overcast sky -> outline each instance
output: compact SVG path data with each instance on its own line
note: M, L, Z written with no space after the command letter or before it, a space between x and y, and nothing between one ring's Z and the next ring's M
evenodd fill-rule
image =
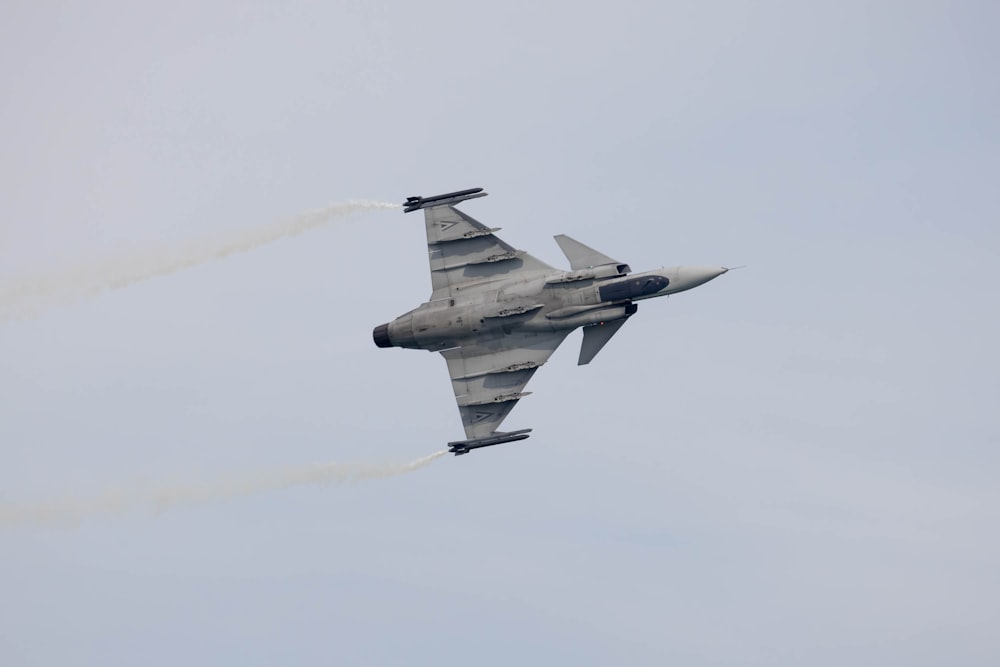
M0 663L5 665L544 664L605 665L995 665L1000 659L1000 453L997 267L1000 259L999 5L991 2L370 2L309 3L3 3L0 18L0 283L269 223L333 202L362 198L391 201L482 185L491 194L462 208L546 262L567 265L551 236L564 232L640 270L679 264L749 265L688 293L647 302L589 367L576 367L580 334L573 334L536 377L504 428L535 428L531 440L444 459L410 475L343 486L310 486L193 506L88 518L74 527L22 525L0 529ZM327 461L410 461L463 434L442 358L425 352L375 348L370 332L430 295L422 217L389 210L360 213L299 237L0 324L0 504L17 505L117 488Z

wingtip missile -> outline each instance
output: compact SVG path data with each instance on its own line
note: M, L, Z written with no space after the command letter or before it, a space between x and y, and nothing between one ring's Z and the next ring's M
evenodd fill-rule
M484 192L482 187L425 197L417 195L408 197L403 204L404 208L404 212L410 212L428 207L454 204L469 199L486 196L489 194Z
M466 454L474 449L527 439L532 429L523 429L518 431L506 432L496 432L490 435L483 437L469 440L448 442L448 451L455 454L456 456Z

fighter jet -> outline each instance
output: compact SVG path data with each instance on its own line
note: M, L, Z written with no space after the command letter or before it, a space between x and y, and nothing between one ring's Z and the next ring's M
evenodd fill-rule
M712 266L682 266L632 274L630 267L563 234L554 238L570 263L570 271L558 269L504 242L495 234L501 229L488 227L454 207L457 203L488 195L481 187L429 197L411 196L403 204L405 213L424 210L432 289L430 301L373 330L374 343L380 348L397 347L437 351L445 358L467 439L447 443L450 452L460 456L475 449L529 438L530 428L502 433L496 430L521 398L531 393L522 391L536 370L544 364L572 330L583 327L583 339L578 365L589 364L626 321L638 311L637 301L673 294L697 287L727 272L728 268Z

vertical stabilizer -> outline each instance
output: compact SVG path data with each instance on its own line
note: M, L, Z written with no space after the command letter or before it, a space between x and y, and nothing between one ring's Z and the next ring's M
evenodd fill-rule
M599 324L584 327L584 336L579 358L578 365L586 365L591 361L622 326L628 320L626 318Z

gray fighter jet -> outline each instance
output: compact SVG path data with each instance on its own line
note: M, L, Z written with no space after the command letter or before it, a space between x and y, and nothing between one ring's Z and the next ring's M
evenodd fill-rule
M490 228L454 207L460 202L488 195L481 187L430 197L410 196L404 204L404 212L424 211L433 292L429 301L372 331L377 347L402 347L440 352L446 360L467 439L448 443L450 451L460 456L473 449L526 439L531 428L502 433L496 430L519 400L530 393L523 390L531 377L572 331L582 326L584 334L578 364L588 364L637 309L636 301L671 294L697 287L726 272L728 268L711 266L680 266L631 275L630 267L562 234L554 238L569 261L571 270L563 271L505 243L496 234L500 228Z

